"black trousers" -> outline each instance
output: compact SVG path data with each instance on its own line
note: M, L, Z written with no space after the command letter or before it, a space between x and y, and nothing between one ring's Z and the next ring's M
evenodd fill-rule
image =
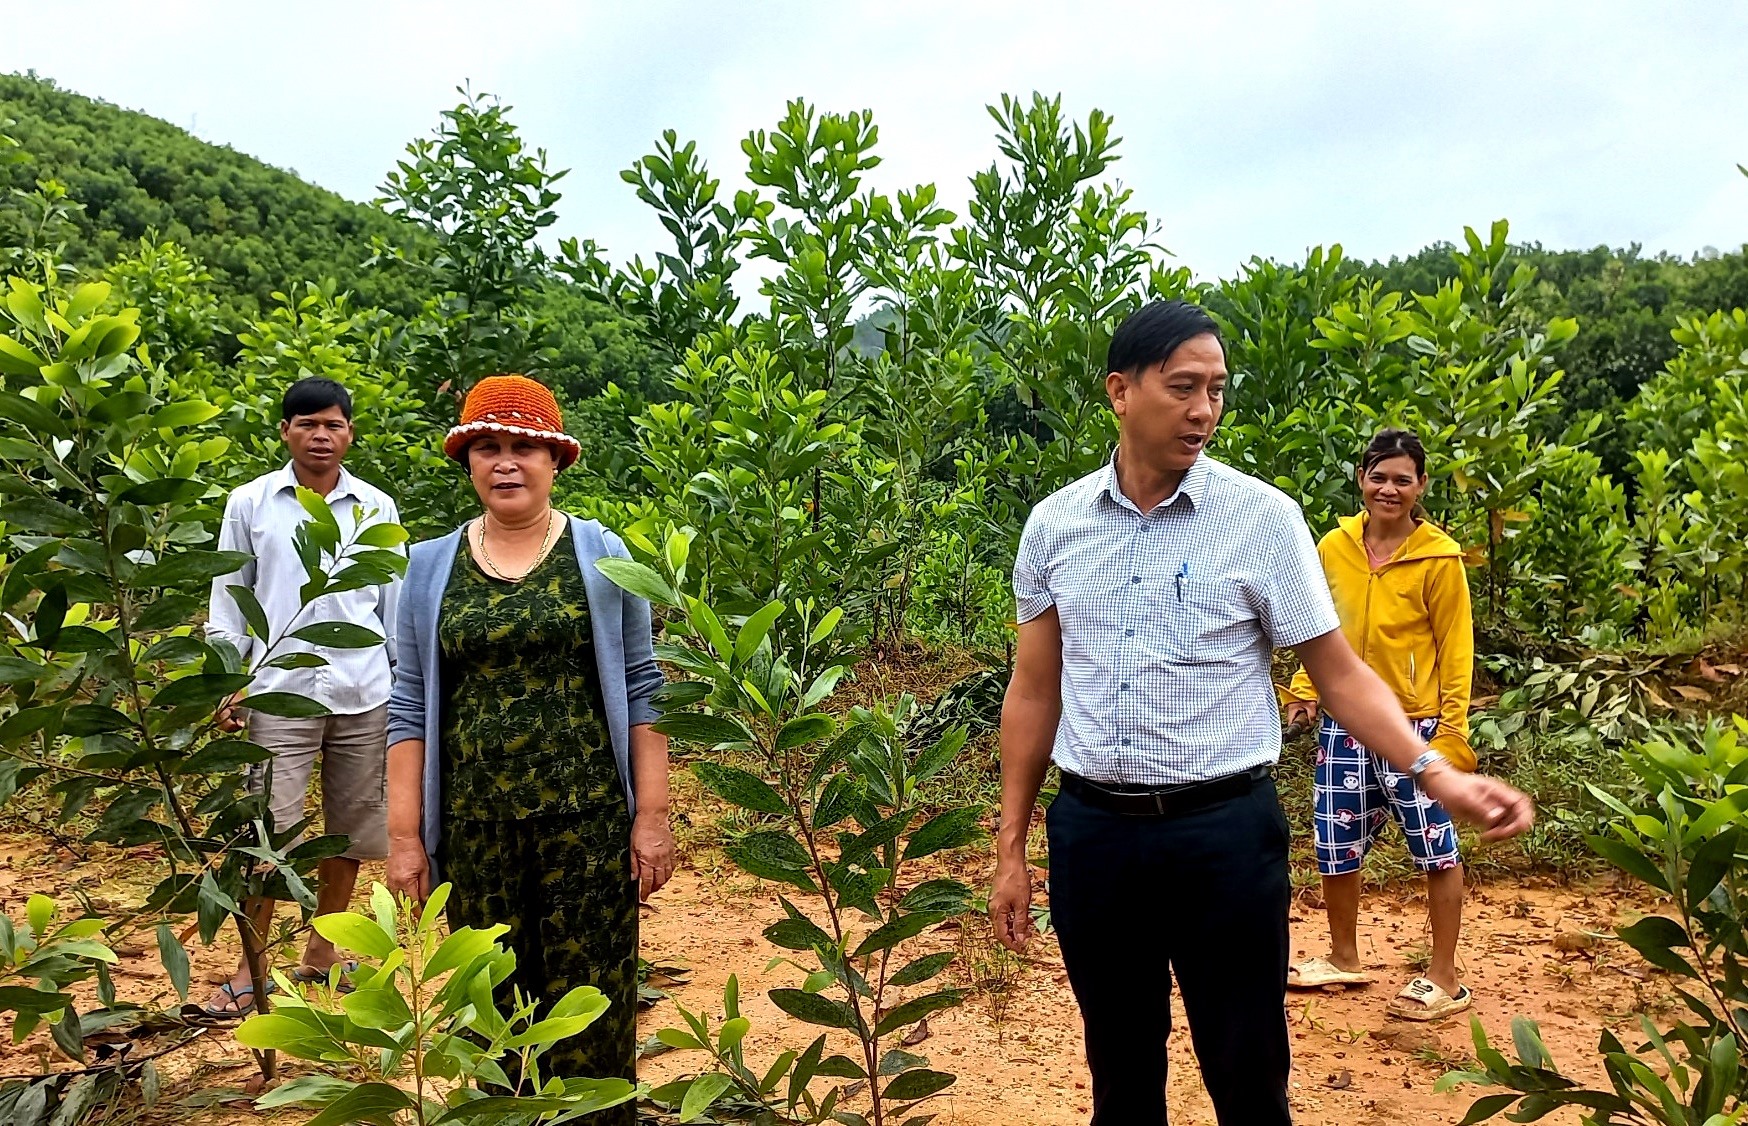
M1093 1126L1160 1126L1167 1122L1166 1087L1171 988L1174 972L1182 992L1197 1060L1221 1126L1284 1126L1290 1122L1287 1092L1290 1059L1284 1000L1289 953L1287 827L1271 780L1265 779L1243 795L1175 817L1149 818L1112 814L1063 791L1047 811L1050 904L1069 980L1082 1013L1093 1094Z

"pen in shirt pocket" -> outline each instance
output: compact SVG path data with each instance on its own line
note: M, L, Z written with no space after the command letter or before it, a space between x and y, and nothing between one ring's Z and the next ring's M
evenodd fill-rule
M1180 564L1180 569L1176 576L1176 584L1177 596L1179 603L1183 602L1184 584L1189 574L1189 565L1186 560Z

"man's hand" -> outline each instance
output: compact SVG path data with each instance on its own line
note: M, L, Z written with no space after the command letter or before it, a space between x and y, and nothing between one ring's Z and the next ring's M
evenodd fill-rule
M634 877L639 881L639 901L645 901L668 881L674 871L676 844L668 824L666 811L645 811L640 809L634 820L631 844Z
M424 903L430 894L431 867L424 847L421 841L399 841L391 839L388 858L385 865L386 883L390 891L406 896L417 903Z
M1034 932L1030 909L1032 896L1029 866L1023 862L999 861L989 901L989 916L995 936L1002 945L1016 953L1023 953Z
M240 714L244 692L238 692L226 699L216 714L216 725L221 732L229 734L242 730L246 724L244 719Z
M1465 773L1445 763L1435 763L1422 774L1420 786L1428 795L1439 802L1454 819L1482 828L1482 840L1491 841L1509 838L1528 830L1534 822L1533 803L1528 796L1500 780L1483 775Z
M1287 702L1285 714L1288 725L1308 728L1317 721L1319 714L1319 704L1315 701L1294 700Z

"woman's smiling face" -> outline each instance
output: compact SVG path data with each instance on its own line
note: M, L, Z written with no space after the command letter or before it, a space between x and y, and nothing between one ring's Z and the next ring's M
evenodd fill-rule
M466 456L473 484L486 510L504 522L515 523L532 518L549 507L552 488L557 469L557 454L551 446L528 437L488 433L469 443Z
M1427 482L1410 456L1403 454L1382 459L1360 473L1359 480L1364 506L1373 519L1391 522L1412 511L1426 490Z

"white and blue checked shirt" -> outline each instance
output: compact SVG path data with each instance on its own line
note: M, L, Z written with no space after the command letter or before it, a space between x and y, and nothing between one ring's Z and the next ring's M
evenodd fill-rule
M1063 770L1104 783L1163 786L1218 778L1277 761L1281 747L1278 705L1269 668L1272 648L1294 646L1340 628L1325 576L1301 510L1285 493L1203 454L1186 474L1177 492L1145 514L1120 491L1113 462L1050 495L1033 508L1022 535L1013 572L1018 622L1029 621L1055 606L1062 634L1062 716L1055 738L1052 758Z

